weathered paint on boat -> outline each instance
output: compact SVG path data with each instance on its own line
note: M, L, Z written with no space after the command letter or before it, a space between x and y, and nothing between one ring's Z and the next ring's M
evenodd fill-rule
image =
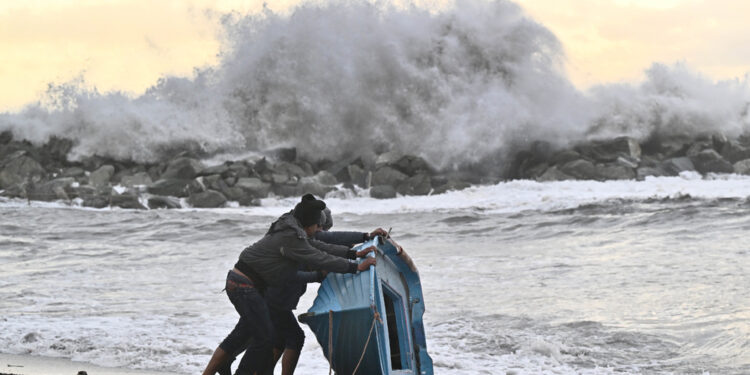
M377 257L377 266L371 266L370 270L354 274L329 274L321 285L313 305L305 314L300 315L299 320L311 328L333 368L337 374L364 374L412 374L433 375L432 361L426 349L426 342L422 319L425 310L420 281L416 267L402 248L392 240L378 237L359 246L357 250L376 245L377 251L369 255ZM329 344L332 348L332 357L329 357ZM329 331L329 319L332 323Z

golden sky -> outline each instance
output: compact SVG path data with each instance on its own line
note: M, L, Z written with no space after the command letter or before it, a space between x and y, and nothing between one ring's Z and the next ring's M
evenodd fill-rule
M243 13L259 9L264 1L239 0L0 0L0 111L17 109L37 98L50 82L62 83L80 75L101 92L119 90L138 95L164 75L190 75L194 68L216 63L218 19L222 13L235 10ZM571 80L582 89L598 83L641 80L644 70L654 62L672 63L680 61L714 79L743 78L750 69L750 30L746 20L750 10L750 1L741 0L517 0L519 4L535 19L553 31L562 42L567 55L567 68ZM287 9L299 0L267 0L269 8L279 11Z

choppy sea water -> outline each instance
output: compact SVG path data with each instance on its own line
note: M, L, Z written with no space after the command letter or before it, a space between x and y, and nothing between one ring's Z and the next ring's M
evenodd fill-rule
M420 271L427 310L424 318L428 348L438 374L746 374L750 372L750 253L745 234L750 227L750 179L735 177L708 179L689 175L636 182L513 182L436 196L382 201L356 197L326 199L334 213L335 230L393 228L392 234L410 254ZM188 373L200 372L217 344L233 327L237 315L221 290L226 271L232 266L242 248L258 239L276 216L293 206L294 199L268 199L258 208L166 211L97 210L14 201L0 203L0 352L72 358L104 365ZM325 373L329 368L309 330L298 373ZM316 292L313 286L300 304L301 313L311 304Z

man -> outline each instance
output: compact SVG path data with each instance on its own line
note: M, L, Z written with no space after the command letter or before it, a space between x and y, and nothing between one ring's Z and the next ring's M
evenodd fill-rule
M296 277L292 278L284 285L280 287L270 287L266 293L266 299L274 329L276 333L276 340L274 357L276 361L281 355L282 369L282 375L292 375L298 362L305 338L304 333L293 313L301 297L306 291L307 283L320 282L325 278L326 271L306 271L305 265L297 273ZM388 234L380 227L370 233L354 232L328 232L333 224L330 209L326 208L320 218L319 228L324 230L319 230L314 234L315 238L327 243L351 247L358 243L364 242L375 236ZM371 251L375 251L373 246L356 253L357 257L364 257Z
M331 272L350 273L366 270L376 263L374 258L365 258L361 264L348 261L355 258L360 254L345 246L327 244L311 238L318 229L322 211L326 208L325 203L310 194L305 194L293 210L283 215L273 223L264 237L252 245L244 249L233 269L228 272L226 283L227 295L240 316L236 326L217 348L203 373L205 375L214 375L229 359L246 350L237 370L237 374L256 374L261 375L272 374L273 368L272 354L273 330L267 304L263 296L267 286L279 287L284 285L295 276L300 264Z

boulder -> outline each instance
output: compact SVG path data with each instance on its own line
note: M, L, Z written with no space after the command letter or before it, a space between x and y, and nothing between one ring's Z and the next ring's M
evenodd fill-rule
M197 173L197 177L203 176L216 175L222 175L227 174L230 170L229 164L225 163L224 164L208 167L203 169ZM245 171L248 169L244 165L240 164Z
M294 162L297 158L297 151L295 147L282 147L273 149L262 152L273 159L284 162Z
M326 194L336 189L335 186L338 182L334 176L329 171L321 171L314 176L304 177L299 180L298 187L294 195L301 195L306 193L310 193L319 197L325 197Z
M373 174L371 182L373 186L381 185L385 185L396 186L408 178L407 175L389 166L384 166L377 169Z
M48 140L46 144L42 146L42 156L46 165L64 165L67 161L67 156L73 146L73 141L66 138L60 138L53 136Z
M354 164L347 166L347 172L348 182L353 183L351 184L357 185L363 188L368 188L368 177L369 173L359 166Z
M15 184L17 185L12 185L0 191L0 195L11 198L21 198L26 199L27 197L26 186L23 184Z
M750 175L750 159L745 159L734 163L733 167L734 173L744 175Z
M578 159L567 163L560 167L560 171L576 179L583 180L595 180L600 179L596 166L591 162L587 160L582 159Z
M227 198L221 193L217 191L211 190L206 190L206 191L192 195L188 198L188 202L195 208L210 208L223 207L226 202L227 202Z
M86 172L83 168L79 167L71 167L63 170L62 174L61 172L61 177L71 177L75 178L84 177L86 173Z
M423 172L408 178L400 183L396 188L397 193L404 195L428 195L432 189L430 176Z
M576 160L581 159L581 154L573 150L563 150L551 156L549 163L552 165L556 165L561 166L569 162Z
M569 180L573 180L573 177L559 170L555 165L545 170L543 174L536 178L537 181L542 182L560 181Z
M726 160L731 163L736 163L742 160L750 159L750 147L746 147L739 143L734 141L729 141L722 147L721 152L722 157Z
M195 178L203 169L203 165L196 159L187 157L180 157L173 160L168 164L166 169L159 179L168 179L187 180Z
M677 158L666 159L661 165L661 169L668 175L675 176L679 174L684 171L694 171L696 170L694 165L690 158L684 157L675 157Z
M122 185L131 188L135 186L147 186L152 184L153 182L147 172L139 172L132 175L126 175L122 176L120 183Z
M189 196L188 187L193 180L177 179L160 179L147 187L147 192L151 194L157 195L181 197L185 197Z
M400 159L403 155L395 151L391 151L383 153L377 156L375 160L375 168L378 168L384 166L393 164Z
M685 154L685 156L692 158L701 152L708 149L713 149L713 142L709 140L698 140L689 145Z
M599 179L608 180L631 180L636 178L636 173L634 169L629 167L624 166L617 163L608 163L610 164L597 165L597 172Z
M4 145L10 143L13 139L13 135L11 131L7 130L6 131L0 132L0 145Z
M249 195L253 198L263 198L267 197L269 192L271 188L271 184L262 181L258 178L253 177L239 178L234 187L242 189L245 195Z
M362 160L359 156L354 157L350 157L341 159L327 166L326 170L334 176L338 181L346 183L347 182L352 182L348 171L350 166L354 166L363 169L364 166Z
M127 190L124 194L119 194L113 193L110 197L110 205L122 208L129 209L146 209L146 207L140 202L139 197L134 193Z
M114 174L115 170L114 166L110 165L104 165L92 172L89 176L89 184L93 186L98 188L105 187L110 185L110 180Z
M410 155L404 155L396 161L388 166L390 166L409 176L413 176L419 173L426 174L433 174L434 170L424 159L418 156Z
M635 139L628 137L618 137L613 140L601 141L595 141L588 145L582 145L576 148L580 154L597 161L604 162L611 162L617 160L618 157L623 156L628 157L632 159L639 160L641 156L641 148L639 144Z
M178 200L174 198L162 196L153 196L148 199L148 207L152 209L158 209L162 208L171 209L177 209L182 208Z
M66 200L70 200L68 193L71 187L75 183L75 179L70 177L65 177L52 180L44 183L36 184L27 189L27 198L31 200L45 201Z
M433 194L440 194L444 193L448 191L457 191L465 189L471 186L471 184L467 182L456 179L450 178L447 181L438 185L433 188ZM436 178L432 178L433 182Z
M110 193L108 190L105 194L102 190L86 185L88 186L81 186L75 189L75 194L83 201L82 204L85 207L99 208L103 208L109 206L110 202Z
M713 149L705 149L694 156L690 158L694 165L696 170L702 174L713 173L733 173L734 171L732 164L725 160Z
M373 186L370 190L370 197L378 199L384 199L395 198L397 195L396 190L392 186L388 185L379 185Z
M10 186L22 184L28 181L40 181L46 173L43 167L35 160L25 155L21 155L17 157L9 157L4 160L4 165L0 166L0 189L4 189Z
M651 176L656 177L666 176L669 174L659 167L640 167L636 169L636 180L643 181L647 177Z

